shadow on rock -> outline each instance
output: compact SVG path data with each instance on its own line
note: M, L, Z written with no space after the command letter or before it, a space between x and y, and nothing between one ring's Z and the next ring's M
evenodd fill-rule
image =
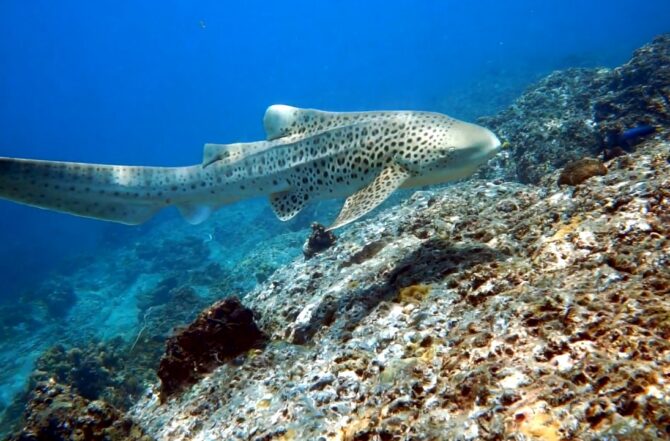
M390 273L388 279L389 287L394 290L407 286L419 283L428 283L439 280L454 272L469 268L478 264L498 260L504 256L499 252L482 244L476 244L461 246L454 246L442 239L432 239L425 242L421 247L401 261Z
M423 243L422 246L404 258L385 274L381 274L381 283L374 284L365 290L353 290L341 297L331 297L323 299L311 316L311 320L296 325L293 331L292 339L294 343L303 344L307 342L325 325L332 325L336 335L345 340L349 338L349 334L379 303L396 298L401 290L414 285L430 283L441 280L453 273L463 271L480 264L501 259L504 255L484 245L479 244L455 246L444 240L432 239Z

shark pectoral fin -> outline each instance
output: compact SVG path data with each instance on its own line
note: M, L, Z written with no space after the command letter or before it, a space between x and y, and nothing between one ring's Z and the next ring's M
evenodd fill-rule
M278 218L283 221L289 220L299 213L305 206L309 198L306 192L288 190L283 192L273 193L270 196L270 202L272 209Z
M403 166L396 163L391 163L369 184L365 187L352 195L347 199L339 215L332 225L328 227L329 231L343 226L363 216L375 208L388 198L391 193L402 185L411 175Z
M201 223L208 219L211 214L214 210L210 205L204 204L181 204L176 206L180 213L185 220L192 225L196 225Z

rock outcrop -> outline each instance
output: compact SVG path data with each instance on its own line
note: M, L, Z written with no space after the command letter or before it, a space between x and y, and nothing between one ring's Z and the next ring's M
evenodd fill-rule
M247 305L261 314L259 325L274 341L264 349L220 368L194 386L188 394L162 405L150 398L137 405L132 415L157 439L186 440L216 437L232 440L361 440L442 439L501 440L513 435L527 439L666 439L670 414L670 170L668 143L648 140L636 153L609 161L607 175L592 177L580 185L557 187L558 171L550 176L551 187L533 187L515 183L465 182L441 192L420 192L400 206L342 234L336 245L311 259L279 270L267 283L244 298Z
M229 440L540 440L667 439L670 434L670 149L667 98L668 36L638 51L631 62L615 70L590 71L576 70L553 74L523 96L514 107L486 121L512 144L510 152L481 174L497 179L467 181L435 191L418 192L400 205L347 229L333 246L305 261L293 261L244 298L270 342L263 350L252 351L206 375L186 393L161 405L156 393L140 402L131 414L151 436L166 440L224 439ZM559 185L560 166L569 161L602 154L602 138L618 117L623 128L637 122L658 125L654 135L644 138L631 153L600 163L587 160L588 173L572 165ZM499 178L516 178L541 185L507 182Z
M478 122L494 130L509 148L481 171L479 176L493 179L498 178L526 183L538 184L547 174L569 162L588 156L596 157L602 154L608 138L641 124L647 124L661 130L670 126L670 33L656 38L652 43L637 50L629 62L615 69L571 69L555 72L531 87L510 107L494 116L482 118Z

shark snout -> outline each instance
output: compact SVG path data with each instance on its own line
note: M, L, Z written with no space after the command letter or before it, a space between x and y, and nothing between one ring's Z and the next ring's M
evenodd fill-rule
M470 160L479 164L483 163L495 155L501 148L501 142L497 136L493 132L486 128L479 126L472 125L469 135L468 146L464 149L469 152Z
M489 154L491 156L495 155L501 148L502 144L500 140L493 132L488 129L484 129L487 133L487 139Z

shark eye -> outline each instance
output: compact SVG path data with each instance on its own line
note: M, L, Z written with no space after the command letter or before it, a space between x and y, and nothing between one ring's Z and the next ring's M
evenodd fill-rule
M448 146L446 147L442 147L438 149L438 154L439 152L440 157L445 158L449 157L453 153L454 149L453 147Z

